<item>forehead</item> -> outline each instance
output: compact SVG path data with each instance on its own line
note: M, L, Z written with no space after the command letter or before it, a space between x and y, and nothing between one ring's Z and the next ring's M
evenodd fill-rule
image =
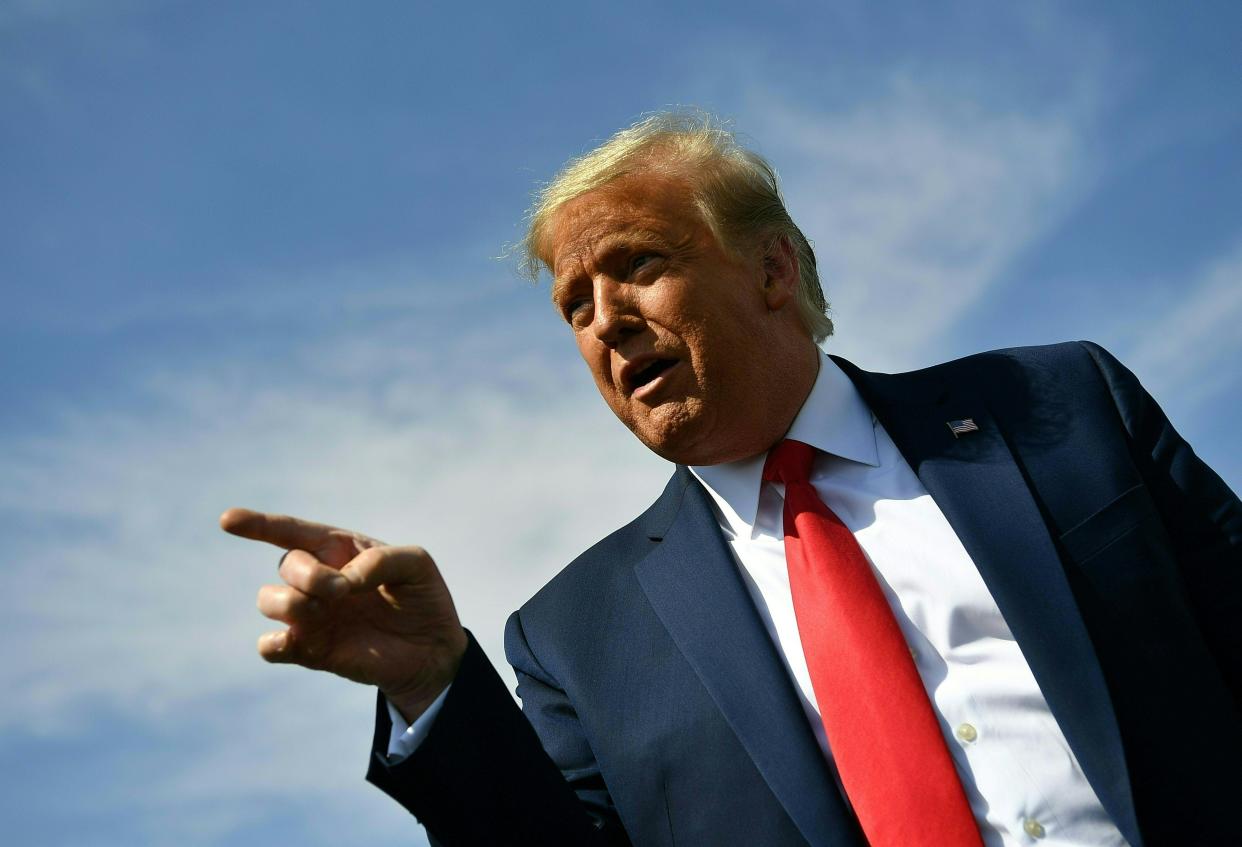
M683 178L651 173L642 173L625 176L567 202L555 212L548 224L544 253L554 278L563 274L569 264L577 265L614 245L667 241L676 243L704 225L689 182Z

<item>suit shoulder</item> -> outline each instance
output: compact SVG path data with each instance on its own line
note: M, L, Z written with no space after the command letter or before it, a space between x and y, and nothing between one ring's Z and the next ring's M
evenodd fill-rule
M911 384L926 380L941 380L971 374L976 375L1013 373L1016 369L1029 368L1038 371L1054 370L1063 368L1078 369L1088 366L1094 370L1125 369L1104 347L1089 341L1072 341L1044 345L1018 346L981 352L914 370L896 373L867 372L848 361L835 356L831 357L848 373L857 378L877 379L887 382L896 381Z
M981 352L916 371L900 374L899 378L918 379L924 377L964 382L992 393L1004 394L1006 388L1033 387L1052 396L1115 394L1123 387L1138 387L1138 381L1128 369L1102 346L1090 341L1071 341L1042 345L1020 346Z
M933 366L918 372L982 370L1012 370L1015 365L1038 370L1080 369L1086 367L1096 370L1101 362L1119 368L1123 367L1104 347L1089 341L1070 341L1041 345L1019 346L985 351Z
M985 402L1001 418L1021 422L1038 410L1059 419L1106 424L1116 422L1118 411L1126 408L1128 395L1141 395L1141 388L1133 375L1103 348L1091 342L1077 341L1045 345L1005 348L979 353L915 371L889 375L864 372L838 359L872 407L893 417L912 404L941 402L948 396L973 396Z

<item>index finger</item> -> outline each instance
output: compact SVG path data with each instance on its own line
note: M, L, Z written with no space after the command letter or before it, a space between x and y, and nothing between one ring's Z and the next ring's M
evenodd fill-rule
M230 508L221 515L219 522L222 529L231 534L248 539L265 542L288 550L295 549L313 550L324 545L331 538L332 534L342 532L337 528L289 516L264 513L242 508Z

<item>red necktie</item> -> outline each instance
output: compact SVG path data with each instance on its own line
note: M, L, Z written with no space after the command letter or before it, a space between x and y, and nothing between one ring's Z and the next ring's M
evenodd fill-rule
M981 837L931 704L896 620L864 554L851 532L822 501L808 479L815 449L801 442L785 439L769 453L763 479L785 483L784 522L786 557L795 614L814 692L841 781L871 847L982 847Z

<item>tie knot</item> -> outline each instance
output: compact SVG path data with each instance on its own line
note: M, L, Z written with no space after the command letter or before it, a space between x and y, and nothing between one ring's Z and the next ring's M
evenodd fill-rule
M786 484L808 481L815 450L812 446L796 440L787 439L782 441L769 452L764 468L763 477L764 481L779 481Z

